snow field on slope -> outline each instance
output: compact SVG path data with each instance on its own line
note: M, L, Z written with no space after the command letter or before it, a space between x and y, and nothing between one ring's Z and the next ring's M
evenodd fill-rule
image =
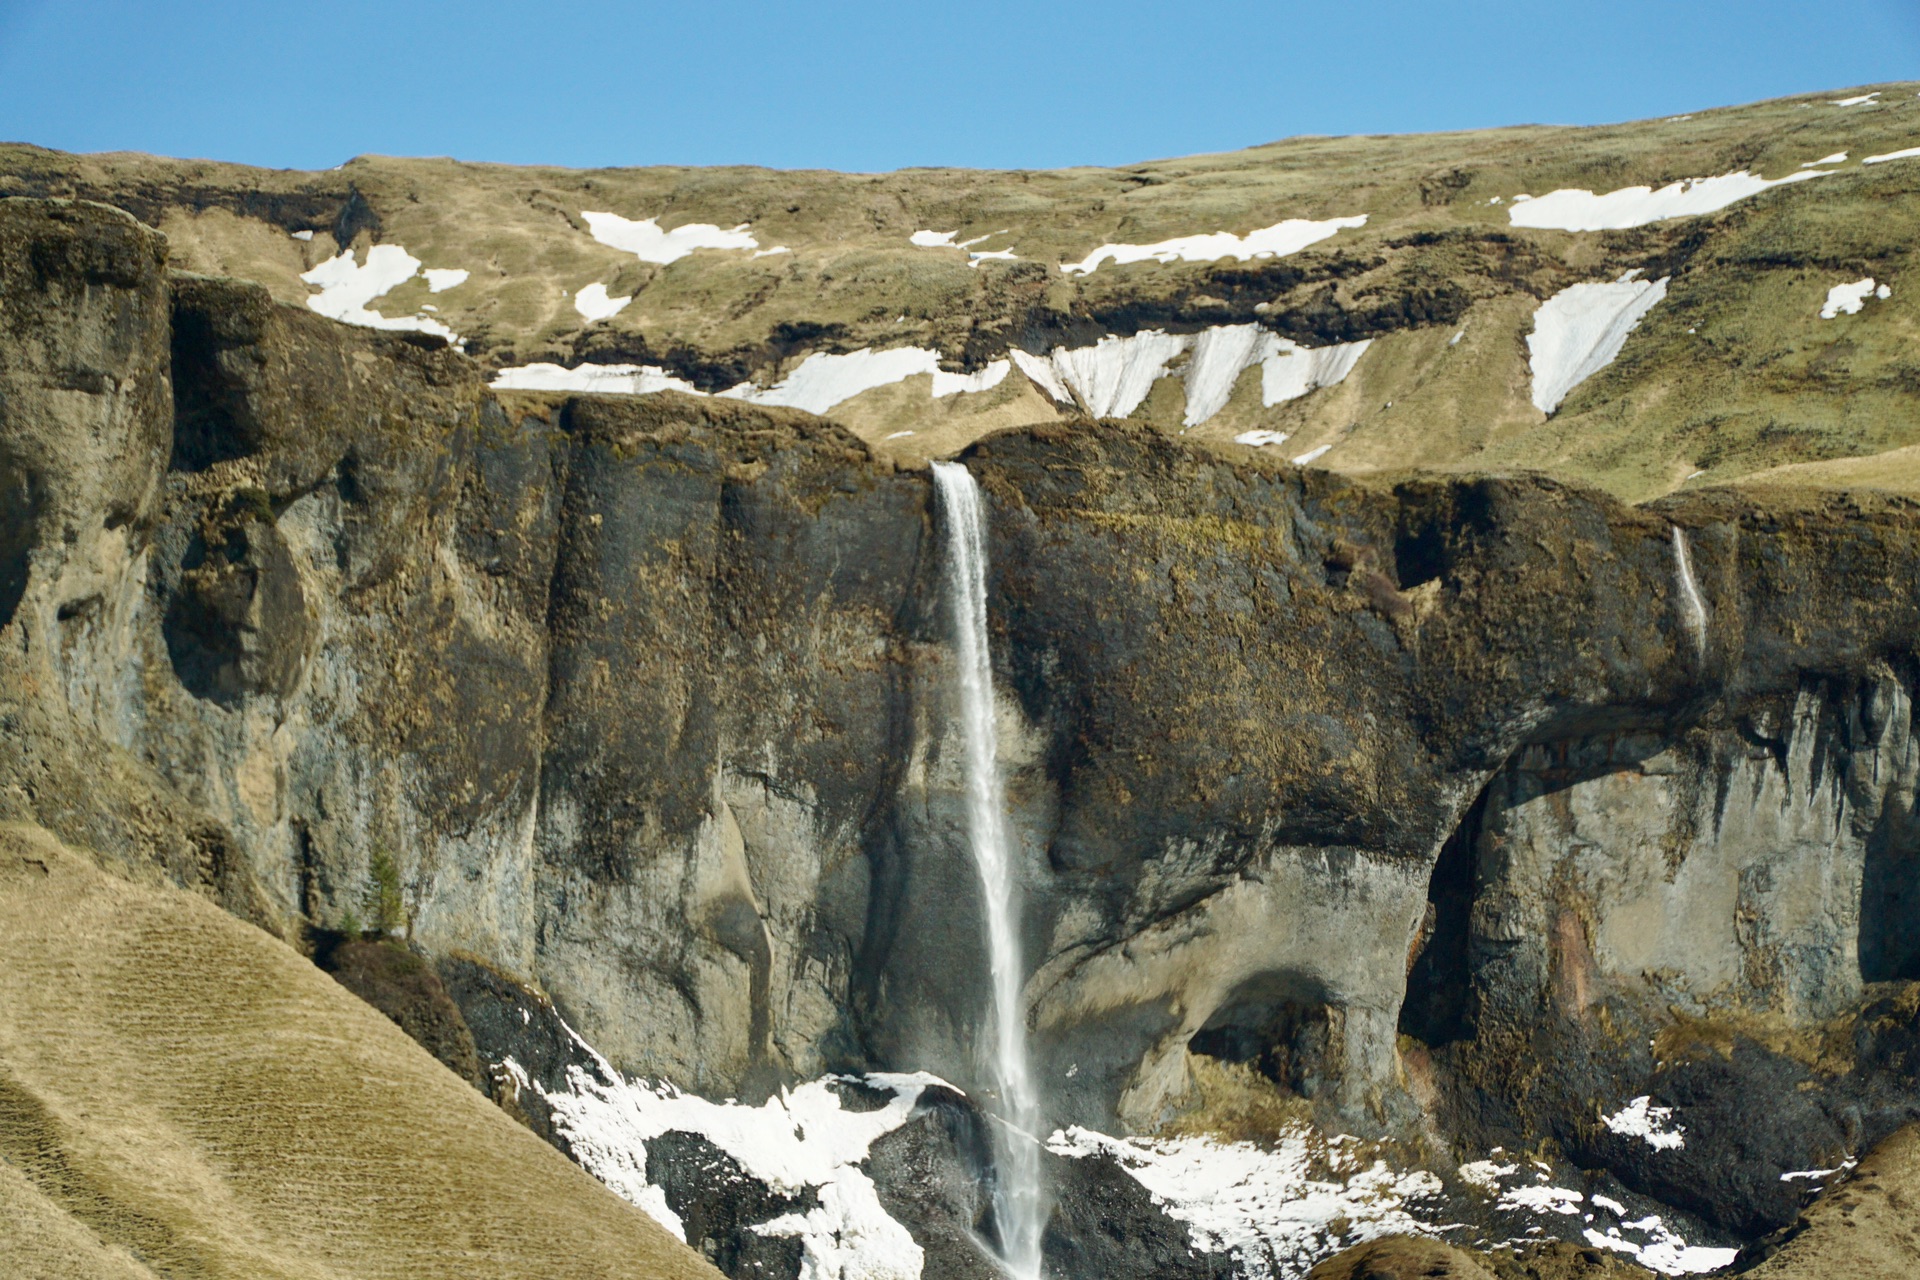
M1516 195L1508 212L1513 226L1581 232L1635 228L1670 219L1708 214L1775 187L1827 176L1830 170L1803 169L1779 179L1768 180L1743 170L1715 177L1681 180L1657 189L1645 186L1628 187L1600 195L1581 189L1562 189L1540 197Z
M1842 314L1858 314L1869 297L1885 300L1891 296L1890 287L1877 283L1871 276L1856 282L1833 286L1829 291L1819 314L1822 319L1832 320Z
M610 317L618 313L633 301L632 295L616 298L610 297L605 284L596 282L579 290L574 299L574 305L577 312L590 323Z
M351 325L392 331L413 331L438 335L455 344L460 338L443 322L424 315L389 317L371 309L370 304L421 272L421 262L396 243L370 246L364 264L357 262L351 249L324 261L299 277L322 291L307 298L308 307L319 314ZM430 291L439 292L464 282L468 273L459 269L430 269L426 274Z
M1369 218L1365 214L1321 220L1290 219L1240 235L1224 232L1177 237L1149 244L1109 243L1098 247L1077 263L1061 263L1060 270L1066 274L1089 274L1109 261L1118 265L1141 262L1211 262L1231 257L1241 261L1290 255L1335 235L1339 230L1364 226Z
M710 224L691 224L663 231L655 218L631 220L610 212L583 211L581 215L595 240L610 247L630 253L640 260L663 265L672 263L688 256L697 249L759 250L759 243L748 231L748 224L742 224L729 230Z
M1654 282L1623 278L1611 283L1586 283L1570 286L1542 304L1535 314L1535 330L1528 336L1534 405L1546 414L1554 412L1574 388L1613 362L1623 348L1628 336L1652 308L1666 296L1668 276Z
M501 369L490 383L493 389L640 395L670 390L702 395L693 385L676 378L659 367L624 364L597 365L587 364L570 369L549 362Z

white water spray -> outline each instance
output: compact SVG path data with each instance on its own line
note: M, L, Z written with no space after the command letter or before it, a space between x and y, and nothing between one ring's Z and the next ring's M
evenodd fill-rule
M1688 545L1684 531L1676 524L1672 529L1672 544L1675 563L1676 579L1681 599L1683 620L1694 642L1697 655L1704 656L1707 642L1708 614L1704 600L1698 588L1691 566Z
M1018 933L1012 842L997 758L994 699L986 613L986 526L978 486L964 465L936 462L932 467L947 526L948 592L952 603L962 702L968 837L982 888L991 974L992 1074L999 1102L995 1128L997 1173L995 1216L1000 1228L1002 1263L1013 1280L1038 1280L1041 1264L1041 1238L1046 1216L1040 1169L1038 1098L1029 1063L1023 994L1024 974Z

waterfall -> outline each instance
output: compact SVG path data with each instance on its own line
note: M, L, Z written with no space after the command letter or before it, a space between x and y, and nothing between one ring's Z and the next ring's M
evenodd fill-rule
M994 699L986 613L986 525L977 484L963 465L935 462L933 472L947 528L947 587L953 610L954 644L958 656L965 756L966 816L969 841L982 889L990 965L991 1075L999 1097L994 1135L997 1173L994 1205L1003 1265L1014 1280L1035 1280L1040 1275L1042 1234L1046 1215L1040 1170L1038 1098L1029 1063L1023 995L1024 975L1017 924L1013 847L997 758Z
M1683 620L1693 640L1697 655L1704 656L1707 642L1708 615L1705 603L1694 578L1685 533L1678 525L1672 527L1672 541L1677 585L1681 599Z

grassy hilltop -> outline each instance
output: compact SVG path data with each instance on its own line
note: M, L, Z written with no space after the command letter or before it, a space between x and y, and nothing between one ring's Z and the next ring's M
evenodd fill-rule
M652 364L704 391L778 380L809 355L916 345L937 350L948 370L981 370L1008 351L1090 346L1103 336L1256 323L1308 347L1375 339L1345 382L1266 408L1250 368L1224 410L1186 434L1222 448L1251 428L1286 432L1288 455L1330 445L1316 465L1352 473L1407 469L1543 469L1633 498L1762 475L1818 484L1920 486L1912 396L1920 386L1920 285L1907 285L1920 230L1920 157L1864 166L1862 159L1920 145L1920 99L1910 83L1789 99L1598 129L1529 127L1425 136L1290 139L1241 152L1104 168L1025 172L912 170L873 175L740 168L563 169L363 157L321 174L123 155L70 156L26 146L0 147L0 193L76 195L120 204L168 233L175 268L254 279L296 306L315 292L300 276L343 250L397 244L427 268L470 274L437 294L418 273L368 304L385 317L431 316L492 368L539 362ZM1530 403L1527 338L1540 302L1572 284L1613 280L1632 270L1672 282L1615 360L1548 417ZM1075 415L1017 373L986 392L931 398L926 374L861 393L829 411L873 444L908 461L948 452L997 427ZM1513 198L1575 187L1598 193L1747 171L1773 181L1843 152L1826 176L1766 190L1715 212L1609 232L1513 226ZM1367 220L1289 255L1249 261L1107 263L1084 275L1060 270L1102 246L1365 214ZM700 248L662 265L594 239L586 212L745 231L758 250ZM1185 402L1179 376L1161 378L1133 415L1178 432ZM1869 276L1892 289L1856 314L1819 318L1829 288ZM590 323L574 302L592 284L632 303ZM994 258L909 242L914 231L952 232Z

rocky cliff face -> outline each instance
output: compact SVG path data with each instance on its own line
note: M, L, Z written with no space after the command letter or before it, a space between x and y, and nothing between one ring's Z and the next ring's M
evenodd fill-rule
M1640 507L1539 475L1352 479L1210 450L1140 426L1081 423L994 434L963 455L987 494L1000 747L1019 844L1030 1018L1050 1121L1110 1131L1189 1132L1253 1104L1382 1143L1443 1174L1493 1148L1538 1150L1738 1241L1790 1223L1803 1189L1780 1174L1833 1166L1919 1113L1913 982L1920 978L1913 721L1920 507L1889 495L1711 490ZM289 942L364 920L376 861L397 864L407 937L465 1002L482 1055L564 1079L567 1027L605 1056L595 1069L751 1102L825 1072L930 1071L977 1095L986 965L967 842L936 504L928 480L808 413L670 393L626 399L489 392L474 364L433 336L347 329L236 280L170 273L164 237L98 203L0 202L0 818L31 819L135 873L198 888ZM877 1161L962 1189L917 1212L931 1267L977 1268L979 1141L946 1093L919 1138ZM1656 1144L1613 1118L1638 1094L1668 1108L1686 1143ZM1076 1275L1115 1265L1065 1216L1049 1248Z

